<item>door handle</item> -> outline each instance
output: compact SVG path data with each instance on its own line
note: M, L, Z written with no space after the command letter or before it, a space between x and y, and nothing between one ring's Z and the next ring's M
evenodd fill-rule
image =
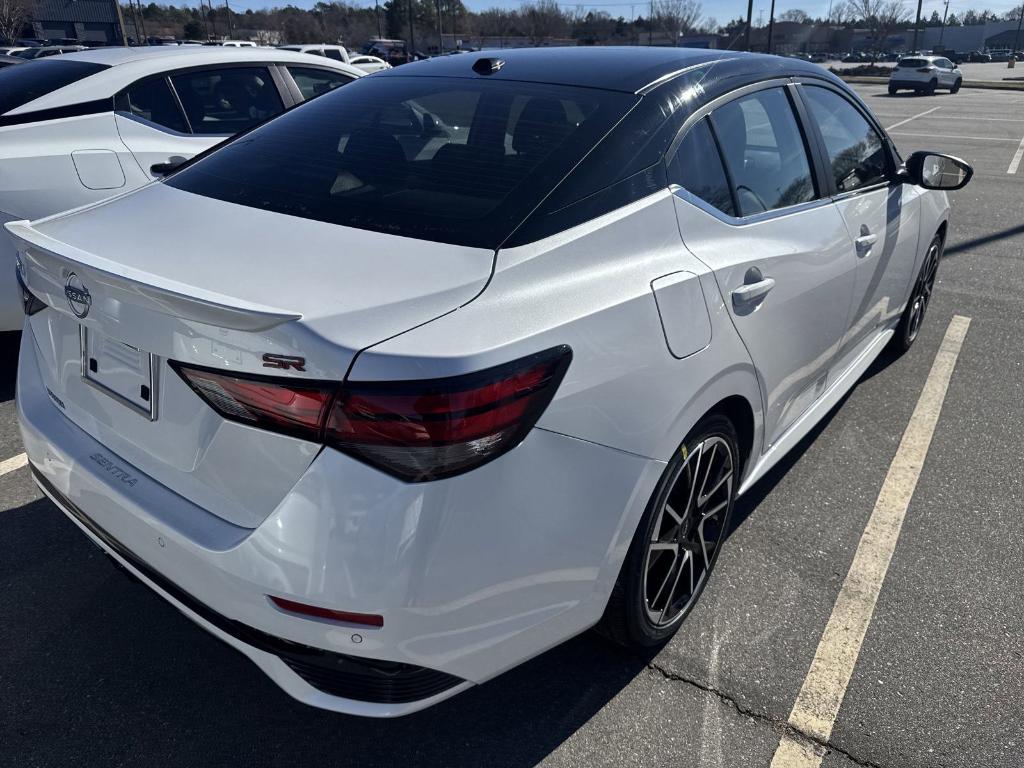
M162 176L168 174L179 167L186 162L186 158L179 156L172 156L164 163L159 163L151 165L150 170L151 174L155 176Z
M775 286L776 281L772 278L764 278L759 281L747 284L735 289L732 293L732 297L734 306L740 306L752 302L760 300Z
M878 235L870 233L865 225L862 229L862 234L854 240L858 256L865 257L870 254L872 247L878 238Z

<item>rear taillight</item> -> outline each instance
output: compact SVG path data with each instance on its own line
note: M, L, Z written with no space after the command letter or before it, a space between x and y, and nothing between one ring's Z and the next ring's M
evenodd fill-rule
M427 481L455 475L480 466L516 446L531 429L550 402L571 360L571 350L565 345L476 373L443 379L390 382L350 382L343 384L231 373L172 362L172 366L194 391L224 418L308 440L323 443L409 482Z

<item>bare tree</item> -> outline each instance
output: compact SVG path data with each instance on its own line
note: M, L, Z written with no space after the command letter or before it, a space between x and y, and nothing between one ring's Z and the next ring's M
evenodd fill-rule
M803 24L810 21L809 15L801 9L791 9L780 13L777 17L778 21L789 22L793 22Z
M31 0L0 0L0 42L13 42L22 35L22 30L26 21L30 18L30 12L32 8Z
M849 2L835 2L832 6L830 15L826 21L830 24L834 24L840 26L846 25L855 20L856 13Z
M520 13L527 35L534 44L539 43L549 38L564 36L568 30L568 23L556 0L535 0L537 1L524 3L521 8Z
M906 0L848 0L847 9L852 17L860 20L869 30L874 48L879 49L885 48L888 37L895 28L909 19L910 14L906 4Z
M653 20L655 24L665 31L675 43L680 36L694 32L698 27L702 14L702 4L697 0L656 0L653 4Z

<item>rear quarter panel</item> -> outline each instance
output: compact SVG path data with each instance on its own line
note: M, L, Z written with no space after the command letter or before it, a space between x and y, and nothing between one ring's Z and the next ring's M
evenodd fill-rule
M362 352L348 375L351 380L397 380L449 376L478 370L561 344L572 346L573 360L555 398L539 422L540 427L660 461L668 460L697 419L725 396L741 395L748 399L760 429L761 399L752 365L733 328L711 272L682 246L670 193L666 190L605 216L538 242L499 252L494 276L482 295L459 310ZM706 347L679 360L668 348L652 286L653 280L684 270L698 277L711 320L711 341Z

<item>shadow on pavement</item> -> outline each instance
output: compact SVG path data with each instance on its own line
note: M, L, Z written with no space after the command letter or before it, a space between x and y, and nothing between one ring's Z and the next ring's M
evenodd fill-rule
M15 394L15 388L19 345L21 336L20 332L5 332L0 334L0 402L5 402L13 399Z
M978 237L960 241L950 245L944 249L943 258L959 254L968 250L994 242L1011 238L1024 233L1024 224L1021 224Z

